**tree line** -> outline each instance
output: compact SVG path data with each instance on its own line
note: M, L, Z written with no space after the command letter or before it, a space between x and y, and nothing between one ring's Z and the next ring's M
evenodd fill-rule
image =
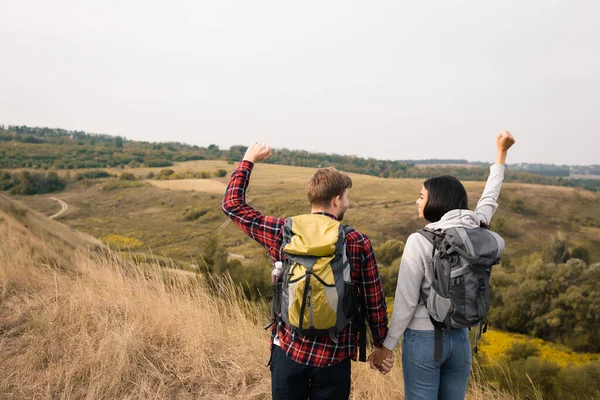
M4 128L0 127L0 168L62 169L124 167L170 167L173 163L194 160L226 160L232 163L239 161L245 153L246 146L233 146L228 149L221 149L215 144L204 147L175 142L155 143L128 140L122 137L50 128L34 128L23 126L11 126ZM464 166L465 160L426 160L418 165L415 160L403 161L384 160L286 149L274 150L272 157L265 162L274 164L309 167L322 167L333 166L343 171L363 174L385 178L415 178L424 179L437 175L453 175L460 179L482 181L486 179L488 171L487 163L472 163L468 166ZM588 179L571 179L565 176L542 176L539 167L531 172L518 172L509 165L504 181L536 184L581 187L593 191L600 191L600 180Z

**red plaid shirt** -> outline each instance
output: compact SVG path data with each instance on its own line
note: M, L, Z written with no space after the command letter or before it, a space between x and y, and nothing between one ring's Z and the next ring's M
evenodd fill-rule
M246 204L245 195L254 163L242 160L231 177L225 196L222 207L227 216L247 234L265 248L273 261L285 260L282 247L282 228L286 219L264 215ZM351 262L354 268L351 279L357 283L356 288L363 297L367 312L367 318L375 347L381 347L387 333L387 322L386 303L378 272L377 265L370 241L367 236L355 230L351 230L346 236ZM328 337L293 336L286 324L279 323L279 337L281 348L290 359L302 364L320 367L326 367L340 362L349 357L356 361L358 335L358 326L351 322L338 336L338 344ZM326 214L334 219L334 215Z

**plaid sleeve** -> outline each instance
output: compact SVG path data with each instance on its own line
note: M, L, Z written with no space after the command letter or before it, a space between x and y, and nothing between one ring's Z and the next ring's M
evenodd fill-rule
M360 278L359 282L361 295L363 296L367 312L367 319L373 338L373 343L375 347L381 347L387 334L388 325L387 308L384 293L379 274L375 257L370 240L367 236L361 234L362 238L357 244L356 250L360 252Z
M278 240L280 237L281 226L285 224L285 220L281 218L266 216L257 211L246 203L246 191L254 164L246 160L242 160L239 164L236 170L232 173L229 184L226 191L222 205L222 209L227 216L249 236L255 240L273 255L278 249Z

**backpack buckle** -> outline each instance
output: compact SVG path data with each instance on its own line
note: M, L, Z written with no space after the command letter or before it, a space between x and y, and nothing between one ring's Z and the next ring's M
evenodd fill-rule
M478 278L479 288L481 290L485 290L486 286L485 285L485 280L481 277Z

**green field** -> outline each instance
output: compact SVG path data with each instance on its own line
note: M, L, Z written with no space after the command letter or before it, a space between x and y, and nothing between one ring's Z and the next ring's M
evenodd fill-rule
M84 188L81 181L69 182L68 190L57 195L13 196L28 205L49 215L61 208L51 197L58 197L69 205L69 210L58 219L70 226L99 238L115 235L131 238L131 250L161 254L184 261L197 260L209 239L216 236L229 252L242 255L248 259L261 259L261 249L231 224L218 231L226 219L220 209L222 193L217 189L226 187L227 177L197 180L196 190L190 190L193 182L169 181L173 189L154 187L150 185L114 190L102 190L108 179L90 180ZM521 257L541 250L552 237L565 237L574 245L583 246L590 252L591 262L600 261L600 194L573 188L508 183L503 186L493 227L505 236L507 244L506 254L516 265ZM415 202L422 184L421 179L386 179L362 175L350 174L354 183L351 193L351 208L346 214L345 222L368 234L375 247L389 239L406 240L408 235L424 225L424 221L417 219ZM259 164L254 170L248 193L252 205L264 213L283 217L310 211L303 186L315 169L309 168ZM172 169L179 173L226 170L230 173L235 166L224 161L193 161L176 164ZM483 189L484 182L464 182L473 208ZM115 169L107 170L116 175L124 171L131 172L144 179L150 171L158 174L161 168ZM186 220L186 215L196 211L202 215L194 220ZM203 191L203 181L209 186ZM73 177L78 170L69 172Z

